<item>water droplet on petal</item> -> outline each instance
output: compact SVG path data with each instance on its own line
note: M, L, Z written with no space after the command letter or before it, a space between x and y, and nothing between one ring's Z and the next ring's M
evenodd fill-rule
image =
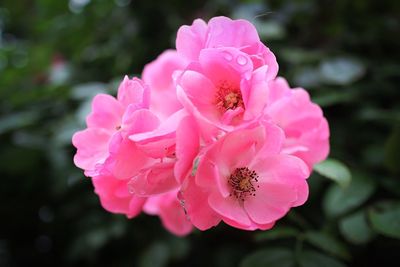
M247 64L247 60L248 61L246 57L242 55L239 55L236 60L238 64L243 66Z
M128 189L128 191L130 194L134 194L135 193L133 181L134 178L132 178L128 183L127 185Z

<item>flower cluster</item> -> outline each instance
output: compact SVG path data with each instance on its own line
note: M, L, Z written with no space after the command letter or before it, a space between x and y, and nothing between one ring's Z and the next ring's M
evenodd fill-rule
M291 89L285 79L277 76L278 66L275 56L260 40L255 28L249 21L217 17L207 23L199 19L195 20L191 26L182 26L177 33L176 49L163 52L157 59L145 66L141 79L125 77L119 86L117 98L104 94L97 95L93 100L91 113L87 117L87 128L74 134L72 142L77 149L74 161L92 180L103 207L110 212L124 214L131 219L141 212L160 216L164 226L174 234L185 235L195 227L201 230L209 229L222 221L234 227L247 230L269 229L292 208L303 204L308 196L307 179L314 164L326 158L329 151L329 129L320 107L312 102L307 92L300 88Z

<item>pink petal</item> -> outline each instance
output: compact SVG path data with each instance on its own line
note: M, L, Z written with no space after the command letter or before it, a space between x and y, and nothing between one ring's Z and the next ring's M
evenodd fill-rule
M210 81L207 77L200 73L195 71L187 70L182 75L179 80L179 84L189 99L195 106L200 107L209 105L213 105L215 97L216 91L214 84Z
M129 105L126 110L123 116L122 121L122 128L129 134L134 134L152 131L159 127L160 121L150 110L144 109L137 110L134 105Z
M107 169L111 171L116 178L121 179L128 179L132 177L138 173L150 160L142 151L138 149L136 145L130 140L124 138L119 145L115 144L110 150L113 151L110 157L106 163Z
M204 73L206 77L210 79L217 86L221 81L225 81L232 86L239 88L241 79L249 79L253 70L253 65L251 60L248 55L234 48L225 47L223 48L208 48L202 50L199 57L199 61L202 67Z
M260 187L256 189L256 196L248 196L244 202L244 207L246 211L250 217L253 221L259 224L264 224L271 223L279 219L285 215L290 208L292 203L297 199L297 195L290 185L281 184L263 183L258 183Z
M181 183L186 176L190 173L193 166L193 163L199 151L200 146L200 142L198 130L193 118L190 115L182 119L176 133L176 155L177 161L174 168L174 173L178 183Z
M275 183L296 184L300 181L304 180L309 177L310 172L308 168L304 162L300 159L291 155L279 154L279 155L263 157L260 155L253 161L249 168L255 170L259 176L259 181L263 183Z
M150 142L157 141L163 138L167 137L167 138L175 135L175 132L179 124L183 117L185 117L187 114L185 110L181 109L173 114L161 123L157 128L152 131L148 132L143 132L131 135L129 137L132 141L145 143Z
M143 206L147 198L141 198L128 194L123 196L119 196L116 192L121 190L121 188L125 188L127 192L127 186L126 182L120 180L110 175L106 175L102 176L97 176L92 179L96 194L98 194L103 208L110 212L114 213L123 214L130 218L134 217L140 213Z
M176 42L176 46L178 53L182 55L191 60L197 60L199 54L201 49L205 46L207 28L207 24L201 19L196 19L191 26L183 26L178 30Z
M220 222L221 218L209 205L207 199L208 199L208 195L207 191L202 188L197 186L194 181L194 177L188 177L185 184L182 187L181 192L183 197L182 202L184 206L187 211L189 218L192 224L197 228L204 231L216 225Z
M187 64L187 60L176 52L175 50L166 50L152 62L146 65L142 75L144 81L149 85L152 90L151 101L151 105L150 109L162 119L167 117L183 107L181 105L177 99L174 76L176 72L183 71Z
M143 83L140 79L134 78L130 80L128 76L125 76L118 89L118 100L125 108L129 105L134 105L138 108L148 108L150 103L150 90L148 86Z
M183 70L186 66L188 62L185 58L180 55L174 50L166 50L157 57L156 59L145 66L142 75L144 83L148 84L153 91L174 91L174 85L172 77L174 72L177 70Z
M129 185L130 191L139 196L149 196L164 193L176 189L178 185L175 178L173 174L173 163L161 163L157 164L154 164L150 169L142 171L136 175L130 180Z
M210 20L208 24L210 29L208 34L208 38L207 47L226 46L231 47L235 47L239 48L248 46L252 44L260 41L258 35L257 31L253 25L249 22L245 20L232 20L226 17L215 17Z
M227 175L235 168L240 167L247 166L261 147L261 145L263 142L265 134L262 127L255 127L257 128L239 130L227 134L218 144L218 148L210 150L210 154L220 170L224 170L224 174Z
M215 192L210 195L208 199L208 202L211 208L220 215L238 223L239 225L247 226L251 225L251 222L243 207L241 206L239 201L234 197L229 197L224 198L219 192Z
M160 196L161 200L159 212L160 217L165 228L174 234L180 236L186 235L192 231L193 226L187 217L185 213L184 209L181 205L177 197L177 192L172 192L167 194Z
M87 170L94 170L96 165L96 164L104 162L108 155L108 146L111 136L109 132L103 129L93 128L89 128L82 131L80 131L74 134L72 140L73 145L77 148L77 152L74 157L74 161L75 165L82 169Z
M116 131L116 129L121 123L121 119L123 112L123 108L121 104L113 97L109 95L103 94L99 94L94 97L92 104L92 111L87 117L86 121L88 128L102 128L107 129L111 131Z
M270 155L275 155L281 152L282 147L285 140L285 135L283 130L279 127L273 124L268 122L264 122L263 127L265 132L264 143L259 153L263 155L263 156Z

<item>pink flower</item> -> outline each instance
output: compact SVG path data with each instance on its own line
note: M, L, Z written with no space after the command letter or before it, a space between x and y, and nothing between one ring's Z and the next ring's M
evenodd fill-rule
M214 226L221 220L234 227L247 230L262 229L270 229L276 221L285 215L291 207L302 205L306 201L308 194L308 187L305 179L309 176L309 170L302 160L290 155L282 154L281 150L284 139L284 134L280 128L268 122L264 122L260 125L252 128L241 129L228 133L208 148L200 160L196 175L188 177L182 189L184 203L192 223L198 228L204 230Z
M153 61L146 65L144 68L142 76L144 82L150 86L151 90L151 104L150 110L154 113L161 119L163 119L171 115L175 112L182 108L181 103L177 100L174 76L185 68L188 63L187 59L181 56L174 50L166 50Z
M329 127L320 107L312 102L304 89L291 89L283 78L276 78L278 67L274 54L261 42L254 26L246 20L234 20L224 17L215 17L207 23L199 19L195 20L191 26L183 26L179 29L176 41L177 50L167 50L143 68L143 80L125 78L119 87L117 98L103 94L94 97L91 112L87 118L87 129L76 133L72 141L77 150L74 161L92 180L97 194L103 207L110 212L124 214L130 219L143 211L149 214L159 216L165 228L177 235L185 235L192 231L193 226L201 230L209 229L222 221L236 228L248 230L269 229L292 208L303 204L308 196L308 186L306 180L314 164L326 158L329 151Z
M146 203L144 207L145 212L151 215L156 215L160 216L162 222L165 228L174 234L180 236L186 235L192 231L193 226L188 219L182 206L178 198L177 199L178 190L174 190L167 193L150 197Z
M309 95L304 89L300 88L291 89L284 78L280 77L267 83L268 88L266 96L266 106L265 113L271 117L272 121L284 130L286 138L284 144L284 149L285 153L291 154L300 158L306 162L311 170L313 165L325 159L329 152L329 129L327 121L323 116L321 108L316 104L311 102Z
M110 157L115 139L120 139L129 131L131 131L132 121L131 114L137 111L139 113L149 106L150 98L150 93L149 88L136 78L130 80L126 75L118 89L118 94L117 99L111 96L103 94L97 95L94 99L92 105L92 111L87 118L87 129L74 134L72 141L77 150L74 161L77 166L85 170L86 176L93 176L92 181L95 187L95 191L99 196L102 206L110 212L126 214L130 218L139 214L146 199L134 196L128 192L127 181L116 179L113 174L105 169L104 165ZM143 131L154 121L149 120L146 125L140 125Z
M206 24L202 19L196 19L191 26L182 26L178 31L176 42L176 46L178 53L191 61L198 61L202 50L208 48L234 48L248 55L250 58L254 67L268 66L268 71L270 78L274 78L278 71L278 66L274 54L262 43L254 26L249 22L245 20L232 20L226 17L214 17Z
M118 95L117 99L109 95L101 94L94 97L92 104L92 111L88 116L86 121L87 125L87 129L75 133L72 139L73 145L77 148L77 152L74 158L75 165L84 170L87 176L95 175L96 166L103 164L109 155L108 146L113 135L126 128L126 120L123 115L128 107L131 111L143 108L148 108L150 101L150 89L142 83L139 79L135 78L131 80L126 76L118 89Z
M203 139L207 142L211 141L222 131L232 131L236 126L240 126L244 121L248 122L262 115L262 110L255 110L257 99L253 94L258 92L252 90L250 81L253 74L253 64L248 55L234 48L210 48L201 50L198 63L190 65L177 80L177 90L178 98L186 110L193 115L197 122ZM266 67L261 67L257 71L266 75Z
M121 214L125 214L128 218L132 218L138 215L142 210L143 206L147 199L148 198L142 197L138 197L131 194L128 190L127 181L116 178L110 174L105 174L95 176L91 179L95 188L95 192L99 197L101 204L105 210L114 213Z

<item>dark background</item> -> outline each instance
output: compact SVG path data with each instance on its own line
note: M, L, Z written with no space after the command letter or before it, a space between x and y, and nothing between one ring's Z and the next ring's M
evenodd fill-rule
M231 0L203 1L174 0L170 1L118 0L1 0L0 5L0 266L137 266L141 267L182 266L240 266L244 267L269 266L335 267L346 266L397 266L400 249L400 29L400 1L326 0L235 1ZM218 15L249 19L256 25L263 40L277 56L281 75L287 77L293 87L302 86L310 92L314 101L322 106L331 128L331 157L340 161L352 172L351 184L345 187L315 173L309 180L311 188L310 199L305 205L290 212L273 230L264 232L246 232L222 225L205 232L196 231L184 238L178 238L165 231L157 217L142 215L132 220L108 213L101 208L90 181L71 163L74 151L70 141L73 132L83 128L93 94L101 92L113 93L124 74L139 75L143 66L164 50L174 46L175 34L181 24L190 24L194 18L208 19Z

